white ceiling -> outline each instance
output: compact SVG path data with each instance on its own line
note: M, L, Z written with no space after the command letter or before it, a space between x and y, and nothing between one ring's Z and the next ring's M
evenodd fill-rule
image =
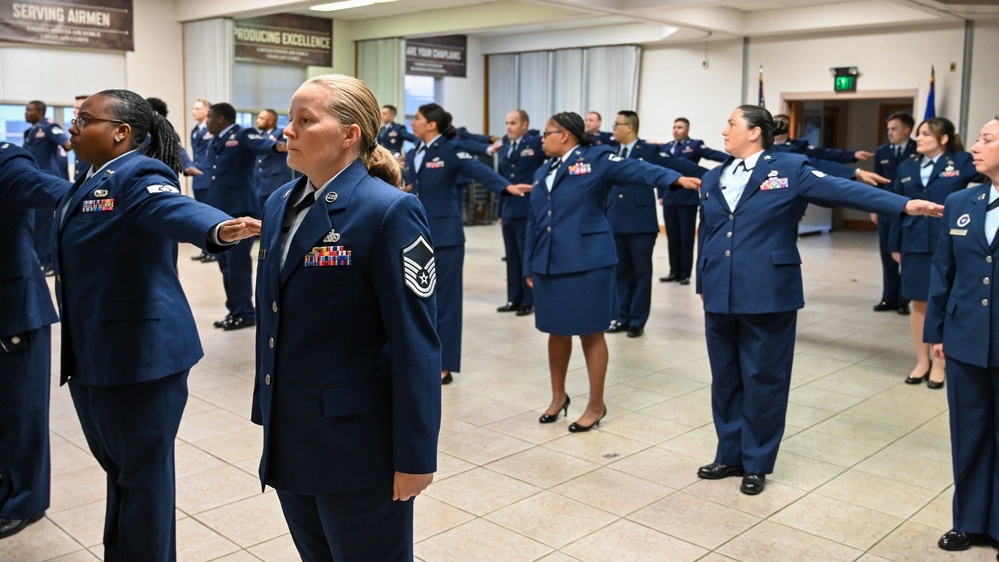
M641 24L677 29L664 39L645 39L641 41L659 43L817 32L864 28L888 28L900 26L958 22L965 19L999 19L999 0L503 0L492 2L477 0L398 0L354 9L323 13L308 10L308 5L301 1L283 7L282 11L366 23L367 35L377 35L379 19L396 23L387 27L386 35L398 35L399 23L409 17L420 18L422 31L427 31L427 22L439 18L445 32L489 36L545 32L553 30L581 29ZM511 17L500 23L494 18L474 16L478 13L487 14L489 6L501 9ZM512 21L522 12L524 22ZM455 17L461 18L458 24L453 21Z

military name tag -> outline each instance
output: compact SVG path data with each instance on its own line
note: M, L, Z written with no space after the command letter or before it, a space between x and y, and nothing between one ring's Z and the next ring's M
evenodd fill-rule
M351 250L347 250L344 246L322 246L318 247L313 247L311 251L305 255L304 262L304 267L324 267L347 266L351 266Z
M85 213L90 212L106 212L113 211L114 207L114 198L109 199L91 200L84 200L82 204L81 212Z
M901 179L900 182L903 183L907 183L911 181L912 179L911 175L910 177L906 177Z
M966 236L967 234L967 230L965 229L951 229L949 233L953 236Z

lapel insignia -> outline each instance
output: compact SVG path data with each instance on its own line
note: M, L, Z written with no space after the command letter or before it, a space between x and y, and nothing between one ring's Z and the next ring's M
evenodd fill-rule
M107 196L108 194L108 190L104 189L97 189L93 192L93 196L96 198L102 198Z
M421 234L410 244L402 249L402 259L404 283L415 295L421 298L427 298L433 294L436 283L436 268L434 250Z
M957 226L962 228L967 226L971 221L970 215L966 213L958 218L956 222Z
M769 155L765 155L764 158L766 160L770 160L771 158L771 156Z
M105 172L105 175L109 176L113 175L114 171L115 170L109 169L108 168Z
M342 236L333 229L331 229L327 235L323 238L322 243L335 243L339 241Z
M977 198L980 200L985 200L986 198L986 194L982 193L984 194L979 194L981 195Z
M287 199L292 191L293 189L294 188L289 188L289 189L285 191L286 192L282 195L282 199Z
M328 203L332 203L336 201L339 195L335 192L330 192L325 195L325 201Z

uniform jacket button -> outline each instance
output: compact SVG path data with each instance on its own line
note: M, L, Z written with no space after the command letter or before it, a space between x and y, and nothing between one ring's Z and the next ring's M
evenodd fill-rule
M725 256L729 256L731 255L731 251L730 250L726 250L725 252Z
M276 301L273 301L272 304L272 310L273 312L277 312L278 310L278 305Z
M265 377L265 385L271 385L271 376L270 374L266 374Z
M269 348L273 349L275 346L275 341L273 337L270 337L268 341Z

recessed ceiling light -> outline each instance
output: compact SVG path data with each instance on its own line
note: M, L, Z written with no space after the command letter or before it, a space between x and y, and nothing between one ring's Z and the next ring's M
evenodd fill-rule
M378 3L383 3L397 1L395 0L341 0L341 1L322 4L310 7L309 9L315 11L326 12L349 9L368 6Z

